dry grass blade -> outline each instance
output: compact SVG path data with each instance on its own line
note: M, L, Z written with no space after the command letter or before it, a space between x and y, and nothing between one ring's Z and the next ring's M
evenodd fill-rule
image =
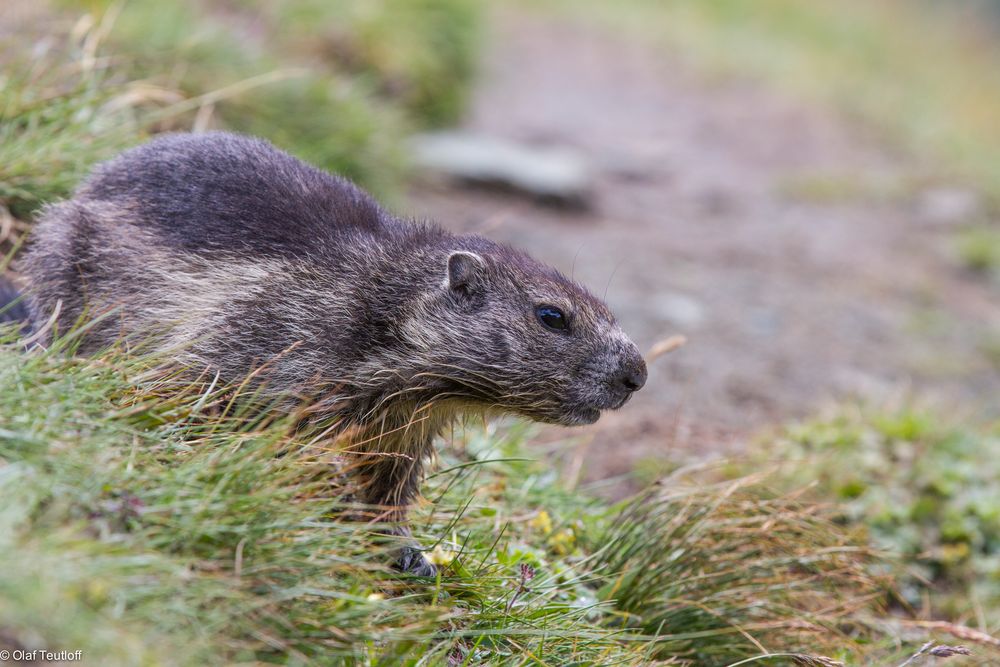
M922 628L944 632L959 639L1000 650L1000 639L984 632L953 623L942 621L909 620L900 622L903 625Z
M672 352L687 344L687 337L680 335L675 335L655 343L646 356L646 362L651 363L660 357Z

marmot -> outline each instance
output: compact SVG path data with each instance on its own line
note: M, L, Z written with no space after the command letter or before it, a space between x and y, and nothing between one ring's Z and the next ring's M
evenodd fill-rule
M319 407L356 435L361 501L386 508L387 519L399 526L415 496L433 439L461 413L511 413L543 422L575 426L595 422L603 410L620 408L647 380L645 361L603 302L559 272L514 249L477 236L456 236L433 224L403 220L391 214L353 183L315 168L258 139L221 132L163 135L98 167L69 200L43 209L21 267L26 277L31 326L37 331L52 321L65 332L83 315L93 318L80 349L85 352L140 335L187 367L209 368L231 383L255 372L268 396L316 396ZM417 575L432 575L435 568L413 547L405 548L398 566Z

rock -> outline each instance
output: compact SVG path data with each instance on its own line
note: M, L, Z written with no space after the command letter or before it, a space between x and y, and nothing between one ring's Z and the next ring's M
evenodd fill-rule
M590 198L592 187L592 179L587 163L579 153L567 148L541 147L470 133L450 131L417 135L411 139L410 145L413 161L418 167L440 173L460 181L501 187L526 194L534 198L557 204L578 207L586 206Z
M693 298L677 293L662 293L649 300L652 313L678 327L690 330L698 327L705 321L705 312L703 306Z
M979 195L971 190L958 187L937 187L922 191L919 195L917 201L917 213L920 221L928 225L945 227L959 225L972 222L983 214L983 204Z

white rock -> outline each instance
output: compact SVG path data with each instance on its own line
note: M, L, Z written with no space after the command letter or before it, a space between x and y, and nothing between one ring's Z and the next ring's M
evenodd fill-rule
M702 305L694 299L685 295L676 293L661 293L653 300L652 305L655 313L672 324L685 329L692 329L701 325L705 319L705 311Z
M464 181L508 187L541 198L564 204L583 205L588 200L592 185L590 170L581 154L568 148L538 147L477 134L458 132L440 132L418 135L412 138L410 144L413 162L420 168L431 170Z
M938 187L925 190L920 194L917 201L917 212L922 222L932 225L945 226L957 225L970 222L982 214L983 205L980 196L972 190L956 187Z

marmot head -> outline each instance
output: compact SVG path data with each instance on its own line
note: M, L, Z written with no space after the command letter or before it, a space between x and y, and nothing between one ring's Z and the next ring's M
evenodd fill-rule
M595 423L603 410L620 408L647 380L646 364L633 342L625 335L604 303L555 270L509 248L476 239L471 248L452 250L440 261L440 281L411 323L408 339L422 339L430 373L441 379L443 392L492 410L515 413L539 421L569 425ZM427 336L427 317L441 325Z

